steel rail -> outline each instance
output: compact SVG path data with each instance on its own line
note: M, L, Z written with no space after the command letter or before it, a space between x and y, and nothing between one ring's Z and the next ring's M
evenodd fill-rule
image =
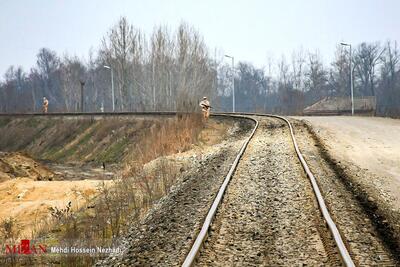
M226 115L234 117L237 114L248 116L260 116L276 118L284 121L288 125L290 132L292 141L298 158L311 183L321 212L334 239L340 255L344 264L348 267L354 267L355 265L344 243L341 235L329 212L315 178L301 153L294 135L294 131L290 121L286 118L281 116L268 114L248 113L223 113L215 115ZM244 117L257 121L256 126L249 137L246 141L235 160L209 211L200 232L192 246L190 251L181 267L190 267L194 262L206 237L213 218L224 193L233 173L234 172L243 153L254 134L258 126L258 122L256 119L249 117Z
M201 248L204 241L207 236L209 228L215 215L219 205L222 200L223 196L237 166L239 161L253 136L258 127L258 122L256 119L242 116L229 115L227 116L234 117L239 117L253 120L255 122L255 126L252 131L250 135L246 140L242 146L232 165L219 190L217 195L214 200L205 219L202 227L183 264L181 265L184 267L188 267L192 265L196 259L197 255ZM216 116L221 116L220 114Z
M289 127L293 144L297 155L303 167L303 168L310 180L320 208L322 214L327 224L334 239L344 264L348 267L353 267L355 265L344 243L341 235L337 227L332 218L326 205L320 190L315 177L311 171L300 150L294 135L294 131L292 126L290 122L287 118L281 116L275 115L263 115L265 116L274 117L285 121Z

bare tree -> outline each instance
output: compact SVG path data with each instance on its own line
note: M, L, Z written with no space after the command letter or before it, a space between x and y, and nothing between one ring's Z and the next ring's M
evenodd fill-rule
M294 89L302 91L305 91L305 80L306 66L306 62L305 53L303 49L299 49L298 51L294 51L292 54L292 71L293 85Z
M317 101L328 95L327 90L327 82L328 80L327 75L327 71L325 70L319 52L309 53L308 58L308 71L306 75L307 79L306 80L306 86L309 92L308 92L310 96L310 100L313 102Z
M358 90L361 95L368 96L376 96L375 90L376 84L375 85L376 76L375 71L381 52L379 43L361 43L356 50L354 58L355 74L355 78L359 79L359 83Z
M65 105L67 111L80 111L79 107L81 98L80 85L80 81L85 81L85 76L86 70L84 65L80 61L77 57L72 57L65 56L64 60L60 67L61 75L61 89L63 94L63 98Z
M331 95L340 96L350 96L350 73L349 54L348 49L344 49L342 45L338 45L336 48L334 61L331 64L331 68L329 78L329 84L331 88L330 93Z
M37 74L39 74L40 79L40 83L39 88L36 88L38 92L45 96L49 99L53 106L59 106L64 108L63 103L65 102L62 100L63 96L60 87L60 65L61 63L59 58L54 51L46 48L42 48L37 55Z
M382 114L392 116L400 115L400 53L396 42L392 43L388 41L385 47L385 52L382 57L381 77L380 84L377 96L378 96L377 102L378 108L378 112Z
M130 47L133 41L133 27L128 22L126 18L122 17L117 24L113 26L107 36L103 38L100 54L101 61L110 66L114 71L114 77L116 80L116 94L115 96L117 109L122 110L126 110L129 101L129 97L131 94L132 87L128 78L131 71L129 62L132 58Z

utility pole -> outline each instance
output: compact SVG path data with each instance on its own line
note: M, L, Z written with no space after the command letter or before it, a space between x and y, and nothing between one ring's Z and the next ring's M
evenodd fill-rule
M84 112L84 88L85 82L82 80L80 80L81 90L81 112Z
M353 78L352 61L352 48L351 44L345 43L342 42L341 45L345 46L349 46L350 52L350 61L349 65L350 69L350 78L351 96L351 104L352 116L354 116L354 101L353 84Z
M154 57L152 57L152 83L153 91L152 89L153 97L153 111L156 111L156 107L155 90L155 72Z
M113 73L113 69L109 66L105 65L104 68L112 70L111 71L111 76L112 92L112 110L114 113L115 109L115 105L114 90Z
M232 60L232 108L234 114L235 111L235 90L234 73L234 58L233 56L225 55L225 57L233 59Z

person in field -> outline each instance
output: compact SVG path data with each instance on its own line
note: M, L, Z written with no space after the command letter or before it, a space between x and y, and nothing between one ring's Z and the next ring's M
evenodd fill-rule
M43 97L43 113L47 113L48 112L48 108L49 102L46 97Z
M208 97L203 97L203 100L199 103L201 104L199 104L202 109L203 114L203 118L205 119L209 119L208 118L210 114L210 107L211 109L210 103L207 98Z

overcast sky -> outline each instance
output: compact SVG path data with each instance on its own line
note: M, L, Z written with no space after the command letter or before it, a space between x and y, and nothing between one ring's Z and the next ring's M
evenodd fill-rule
M87 58L90 47L97 49L101 39L112 25L116 23L121 16L126 16L133 25L150 34L154 25L167 24L172 29L182 21L188 22L200 31L212 52L216 46L221 52L235 56L235 60L252 62L257 66L265 66L269 55L279 58L283 54L289 57L294 49L302 48L312 50L318 49L325 60L331 59L336 45L340 40L356 44L363 41L379 41L384 42L389 39L400 41L400 0L288 0L260 1L206 0L197 1L183 0L146 0L140 1L102 0L0 0L0 77L10 65L21 65L27 71L34 65L37 52L42 47L48 47L61 55L65 53Z

